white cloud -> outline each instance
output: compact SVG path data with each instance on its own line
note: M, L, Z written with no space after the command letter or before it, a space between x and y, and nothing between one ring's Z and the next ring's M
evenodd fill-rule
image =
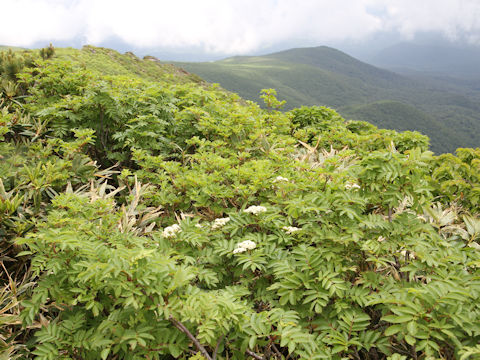
M3 14L0 26L0 44L28 46L39 41L49 42L64 41L74 38L84 38L87 43L98 44L112 37L117 37L135 47L160 47L167 48L198 47L209 53L248 53L284 42L323 43L339 40L352 40L361 39L379 31L397 31L407 37L422 31L439 31L453 39L465 33L470 40L480 38L480 1L476 0L318 0L201 0L134 0L0 0L0 8Z
M471 37L469 36L477 37L480 33L480 1L476 0L424 0L420 1L416 0L391 0L386 7L387 13L384 19L384 28L398 31L406 37L412 37L419 32L441 32L450 39L454 40L462 36Z
M0 8L2 12L0 24L0 44L27 46L39 40L67 40L72 38L82 32L81 15L78 4L69 4L65 1L55 0L0 0Z

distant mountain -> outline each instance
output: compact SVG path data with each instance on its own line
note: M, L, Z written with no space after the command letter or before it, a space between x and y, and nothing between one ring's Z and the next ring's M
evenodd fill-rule
M461 80L450 81L444 77L434 77L427 74L411 72L407 75L403 75L367 64L333 48L323 47L293 49L262 56L251 57L239 56L214 62L196 63L175 63L190 72L196 73L209 82L216 82L228 90L236 92L246 99L257 101L261 88L276 88L280 99L287 99L287 109L304 105L325 105L337 109L346 118L369 121L380 127L402 130L417 130L431 137L433 152L452 152L459 147L477 147L480 143L480 83Z
M383 81L384 86L393 81L397 82L405 79L393 73L379 68L360 61L336 49L324 46L312 48L300 48L292 49L268 55L268 58L277 59L283 61L314 66L321 69L353 78L359 79L367 83L378 85L378 83Z
M399 43L383 50L371 58L370 62L375 65L399 71L412 70L441 74L451 76L471 79L473 77L480 79L480 48L473 46L457 46L446 43L438 45L407 43Z

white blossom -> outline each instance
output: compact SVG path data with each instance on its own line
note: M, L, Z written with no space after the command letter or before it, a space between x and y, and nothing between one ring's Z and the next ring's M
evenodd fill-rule
M233 254L241 253L247 251L247 249L242 247L239 247L233 250Z
M257 206L253 205L248 208L244 210L244 212L254 214L252 215L257 215L257 214L262 212L266 212L266 207L262 206Z
M179 225L177 224L173 224L173 225L166 227L163 231L163 235L166 239L167 238L175 237L177 233L181 232L181 229Z
M236 249L233 250L233 254L241 253L246 251L248 250L252 250L256 248L256 243L250 240L245 240L244 242L238 243Z
M224 226L230 219L231 218L228 217L224 218L218 218L214 220L214 224L212 225L212 229L214 230Z
M247 240L237 244L238 249L239 248L243 248L249 250L255 249L256 247L256 243L250 240Z
M345 185L345 189L349 190L350 189L359 189L361 188L358 184L354 183L348 183L346 184Z
M382 236L379 236L377 240L378 242L382 242L386 240L386 238Z
M194 227L201 229L203 228L203 225L199 223L198 223L194 225L196 226Z
M296 227L290 226L284 226L282 229L286 231L287 234L291 234L300 230L302 229Z
M273 183L282 182L287 182L289 181L288 178L282 177L283 176L278 176L274 179Z

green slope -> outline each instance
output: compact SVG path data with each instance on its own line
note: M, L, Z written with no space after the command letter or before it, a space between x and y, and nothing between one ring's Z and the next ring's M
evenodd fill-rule
M216 63L180 64L187 70L198 74L207 81L218 82L226 89L237 92L243 97L257 101L260 90L264 88L275 88L279 93L281 98L287 99L289 109L302 105L327 104L334 107L343 105L342 97L346 97L356 102L362 102L373 90L359 80L352 80L347 77L307 65L290 63L273 59L253 58L230 59Z
M341 109L342 113L346 114L350 117L356 116L357 120L368 121L375 125L380 124L399 131L404 131L414 126L419 126L423 132L428 131L429 127L440 125L436 120L412 106L396 101L385 100L363 105L345 107Z
M272 54L267 57L292 63L310 65L316 67L341 75L348 76L349 78L358 79L370 85L379 86L391 87L392 83L407 85L409 80L392 72L375 67L353 58L338 50L324 46L312 48L300 48L292 49Z
M340 109L340 113L346 117L369 122L375 125L399 131L403 131L415 129L432 138L436 139L434 147L437 152L446 152L452 142L459 143L465 141L464 134L455 133L451 133L449 138L445 135L450 133L444 123L438 119L421 111L413 106L396 101L386 100L371 103L364 105L350 106Z
M417 130L429 135L432 141L432 150L436 152L452 152L459 147L476 147L480 141L480 91L458 82L447 87L445 81L426 81L425 77L417 78L404 76L366 64L337 50L326 47L295 49L258 57L234 57L215 62L201 63L176 63L183 68L200 76L210 82L218 82L222 87L238 93L244 98L257 101L260 90L264 88L276 88L279 98L287 100L287 109L305 105L324 105L340 109L341 114L354 119L361 119L374 122L377 126L394 129ZM389 111L384 111L386 103Z
M202 79L193 74L190 74L170 64L163 64L154 57L146 57L142 59L129 52L121 54L114 50L100 47L84 46L81 51L71 48L64 48L56 49L56 56L64 60L70 61L81 64L86 68L105 75L113 75L136 76L146 80L154 81L158 80L176 82L202 82Z

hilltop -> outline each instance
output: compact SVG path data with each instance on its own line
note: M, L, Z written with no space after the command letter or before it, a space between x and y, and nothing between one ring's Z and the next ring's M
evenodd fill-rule
M191 74L173 65L162 63L154 57L147 56L142 59L131 52L123 54L111 49L91 46L83 46L81 51L71 48L61 48L56 50L56 56L60 59L70 61L83 67L102 75L118 75L133 76L142 79L152 81L169 81L177 83L197 82L198 83L204 81L194 74Z
M322 46L313 48L299 48L257 57L234 57L219 61L206 63L177 63L183 68L202 77L211 82L217 82L226 89L239 93L242 97L256 101L261 88L276 88L280 98L286 100L288 109L304 105L323 105L335 108L347 118L368 121L377 126L400 130L420 130L432 139L432 150L438 153L452 152L458 147L477 146L480 142L480 92L476 88L457 81L449 85L447 81L422 77L412 74L405 76L369 65L332 48ZM395 113L382 110L374 104L387 101L396 103ZM412 107L418 116L415 120L408 117L413 114Z

